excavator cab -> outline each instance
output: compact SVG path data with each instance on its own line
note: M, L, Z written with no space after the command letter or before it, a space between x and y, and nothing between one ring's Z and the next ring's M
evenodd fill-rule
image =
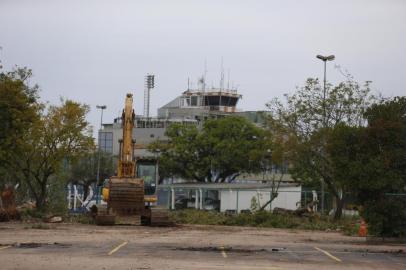
M142 159L138 159L136 165L137 163L137 178L141 178L144 179L144 185L145 195L152 195L156 194L157 180L157 170L156 163L154 160Z
M138 159L136 164L137 168L137 178L141 178L144 179L144 195L145 193L144 199L146 203L151 204L155 204L157 201L157 196L158 174L158 170L156 161L152 159Z

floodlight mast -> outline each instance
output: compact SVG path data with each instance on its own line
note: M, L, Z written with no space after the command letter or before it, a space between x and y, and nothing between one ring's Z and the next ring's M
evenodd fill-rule
M145 77L145 81L144 100L144 117L149 118L150 106L150 92L155 86L155 79L153 74L147 74Z

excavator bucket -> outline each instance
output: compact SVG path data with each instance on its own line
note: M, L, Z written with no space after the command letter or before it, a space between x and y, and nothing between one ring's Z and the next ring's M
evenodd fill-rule
M114 177L110 179L108 207L112 209L118 215L124 216L133 215L142 215L145 207L144 204L144 183L143 179L131 178L118 178Z

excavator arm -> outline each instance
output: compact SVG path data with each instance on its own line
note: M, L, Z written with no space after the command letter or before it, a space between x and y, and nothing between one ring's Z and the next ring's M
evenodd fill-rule
M135 115L133 108L133 101L132 94L128 93L126 97L125 103L125 107L122 114L123 134L123 138L120 144L120 151L118 165L118 170L117 170L119 178L125 177L134 178L136 175L136 166L134 154L134 142L132 136L132 132L134 127Z

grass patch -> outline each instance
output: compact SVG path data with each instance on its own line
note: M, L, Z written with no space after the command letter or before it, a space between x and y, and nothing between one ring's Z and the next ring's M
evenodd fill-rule
M350 235L356 234L355 221L354 219L343 218L343 219L334 223L330 217L321 217L316 215L309 217L300 217L289 214L275 214L265 211L260 211L253 213L241 213L237 215L226 215L222 213L211 211L206 211L191 209L172 211L170 214L172 221L179 224L192 224L213 225L246 226L270 228L305 229L303 230L319 230L323 231L330 230L336 230L343 231L345 234Z
M37 223L39 224L34 224L28 227L28 226L24 228L27 229L33 229L48 230L53 228L50 225L41 223Z
M23 221L29 221L38 220L42 220L45 216L46 218L47 213L44 211L39 211L36 209L25 209L21 211L21 216Z
M73 215L68 215L64 221L68 223L72 223L89 224L95 224L95 222L93 218L89 215L87 214L71 214Z
M56 215L55 212L47 211L39 211L35 209L24 209L21 213L22 221L25 222L29 223L40 222L49 217L53 215ZM95 224L94 219L88 214L69 214L66 211L58 214L58 216L61 216L64 223L70 223L91 224ZM43 228L39 228L37 229L41 229Z

